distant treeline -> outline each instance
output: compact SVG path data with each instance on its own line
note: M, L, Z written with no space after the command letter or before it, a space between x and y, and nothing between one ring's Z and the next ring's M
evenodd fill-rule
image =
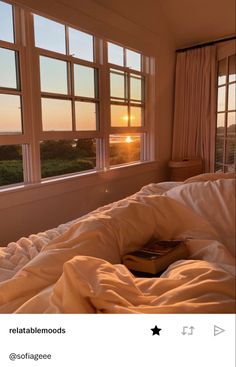
M42 178L57 176L77 172L90 170L96 168L96 139L80 139L78 140L62 140L54 141L52 140L44 141L40 144L41 164L41 174ZM6 185L23 182L23 174L22 149L21 145L11 145L7 146L0 146L0 185ZM110 144L110 165L116 165L123 164L140 160L140 142L136 140L130 143L122 142L114 144Z

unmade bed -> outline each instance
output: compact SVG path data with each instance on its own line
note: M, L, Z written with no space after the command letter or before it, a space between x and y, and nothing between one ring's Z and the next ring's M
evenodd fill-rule
M147 185L134 195L96 210L82 217L53 229L12 242L0 250L0 313L235 313L235 179L230 175L212 175L199 176L182 183L170 182ZM185 239L189 252L189 259L174 262L160 277L146 278L135 277L121 262L123 254L141 247L153 238L166 239Z

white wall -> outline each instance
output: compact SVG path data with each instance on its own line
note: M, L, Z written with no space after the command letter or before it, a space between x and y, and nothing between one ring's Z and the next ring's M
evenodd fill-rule
M32 187L28 189L23 188L13 192L9 191L0 194L0 245L16 240L21 236L27 236L31 233L45 230L72 219L109 202L117 200L138 190L145 184L164 180L168 178L167 164L171 153L174 73L175 56L173 43L161 13L157 15L157 20L160 24L160 31L158 35L151 32L145 27L129 20L89 0L67 0L64 6L63 1L33 0L19 0L17 3L35 10L65 21L72 25L76 25L85 30L95 33L108 39L116 41L137 49L156 58L156 98L154 106L155 116L156 162L138 166L124 168L90 176L86 175L82 178L73 178L73 180L62 180L56 183L49 183Z

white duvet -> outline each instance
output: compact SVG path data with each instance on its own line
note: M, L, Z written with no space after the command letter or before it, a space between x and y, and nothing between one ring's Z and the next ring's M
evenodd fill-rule
M197 182L182 184L167 183L148 185L135 195L97 210L79 219L40 234L31 236L10 244L0 252L0 313L176 313L235 313L235 296L234 291L235 271L235 179L221 179L215 181ZM143 245L152 238L170 239L175 238L186 239L190 255L188 260L182 260L174 263L158 278L136 278L120 263L123 254Z

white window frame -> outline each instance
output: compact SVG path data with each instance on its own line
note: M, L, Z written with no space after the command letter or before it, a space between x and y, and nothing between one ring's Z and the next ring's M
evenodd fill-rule
M107 140L109 150L109 136L118 134L120 135L124 134L125 135L140 134L141 137L140 142L140 162L150 161L152 156L152 150L149 141L152 121L150 110L148 108L152 99L151 92L151 82L150 71L153 67L153 62L152 58L145 56L140 52L124 45L116 43L111 40L106 40L104 43L104 54L107 60L106 67L106 73L108 80L108 86L107 101L109 101L109 111L107 117L107 124L106 129L108 137ZM139 127L133 127L129 126L125 127L117 127L111 126L111 119L110 106L113 105L128 105L128 116L129 114L130 106L139 107L143 110L143 124ZM111 69L120 71L126 74L126 78L128 79L128 86L126 86L128 94L123 103L118 97L116 103L114 98L110 96L110 71ZM130 98L130 74L140 76L145 87L143 91L144 97L140 104L133 103ZM123 55L124 59L124 66L114 64L108 62L108 43L110 42L124 49ZM126 59L127 49L141 54L141 70L139 71L130 68L126 66ZM109 153L106 156L106 168L115 168L109 165ZM132 162L126 164L131 166Z
M29 79L27 76L27 58L26 37L24 19L24 10L10 2L6 2L7 4L12 5L14 36L14 43L12 43L0 40L0 47L16 51L18 54L18 65L20 89L16 90L9 88L0 88L0 93L5 94L19 95L21 99L22 129L22 133L16 134L5 134L7 135L0 134L0 145L22 145L23 174L24 184L31 183L32 181L32 177L31 160L28 158L32 156L29 147L32 141L32 130L30 122L31 118L31 106L28 102L30 99L30 89ZM17 186L18 184L10 186Z
M227 136L228 120L228 113L232 112L236 112L236 110L228 110L228 94L230 85L236 85L236 81L232 82L229 82L229 60L230 56L236 55L236 45L235 41L225 42L225 44L218 45L217 52L217 102L218 100L218 88L225 86L225 107L224 111L218 111L216 107L216 126L215 149L216 152L217 129L217 118L218 114L224 115L224 122L225 120L224 129L224 136L222 137L223 143L223 156L222 162L217 162L215 153L215 160L214 164L216 172L222 171L223 172L227 172L232 169L231 164L227 164L226 160L227 156L226 155L227 143L229 139ZM218 63L226 59L226 79L225 83L218 85ZM235 156L234 168L235 172L236 157ZM221 166L222 170L217 169L217 166ZM236 150L235 153L236 155Z

